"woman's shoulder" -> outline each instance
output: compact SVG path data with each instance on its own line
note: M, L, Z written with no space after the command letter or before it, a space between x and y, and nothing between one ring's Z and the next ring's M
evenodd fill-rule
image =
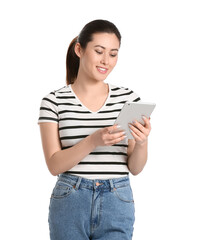
M55 90L50 91L43 97L52 97L56 98L58 96L63 94L64 93L68 93L66 92L70 90L69 89L67 85L64 86Z
M133 91L129 86L120 85L110 84L112 88L112 90L118 91L119 90L125 92L132 92L130 91L134 92Z
M44 95L43 95L42 99L42 103L43 105L48 104L53 104L54 106L58 106L59 97L60 99L64 94L65 93L67 92L67 86L63 86L65 87L62 87L58 89L50 91Z
M119 85L121 86L112 84L111 83L112 91L116 91L114 92L120 95L125 95L127 96L127 100L130 101L140 101L141 99L139 95L138 95L136 91L133 90L130 86L124 85Z

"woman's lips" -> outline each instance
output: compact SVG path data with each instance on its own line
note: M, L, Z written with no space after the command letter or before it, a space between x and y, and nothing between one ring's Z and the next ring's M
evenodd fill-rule
M108 69L106 68L101 67L97 66L97 70L101 73L103 74L107 73Z

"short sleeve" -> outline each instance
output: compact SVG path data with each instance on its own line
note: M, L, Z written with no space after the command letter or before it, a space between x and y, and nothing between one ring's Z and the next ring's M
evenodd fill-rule
M39 115L38 124L42 122L53 122L58 123L58 107L57 100L55 94L55 92L51 92L42 99L40 106Z
M128 100L130 102L137 102L141 101L141 99L139 95L133 91L131 89Z

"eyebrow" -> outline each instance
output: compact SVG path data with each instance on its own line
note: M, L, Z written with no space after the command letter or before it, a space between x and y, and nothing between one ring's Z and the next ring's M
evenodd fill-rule
M107 49L103 46L99 45L95 45L94 47L100 47L104 49ZM111 51L118 51L117 47L116 49L111 49Z

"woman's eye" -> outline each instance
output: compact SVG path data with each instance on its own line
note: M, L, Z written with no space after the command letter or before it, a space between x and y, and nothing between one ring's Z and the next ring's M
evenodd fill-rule
M109 56L114 57L118 56L116 55L118 54L112 54Z
M96 50L95 49L96 53L101 54L103 53L101 52Z

